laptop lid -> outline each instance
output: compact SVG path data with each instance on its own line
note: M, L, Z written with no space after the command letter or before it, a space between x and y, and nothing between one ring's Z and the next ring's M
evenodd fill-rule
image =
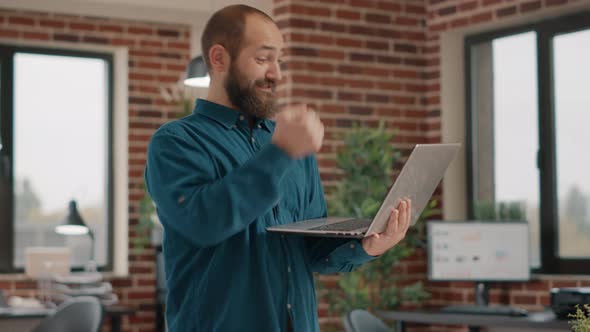
M440 144L417 144L404 165L394 184L388 193L365 235L369 236L374 233L381 233L385 230L390 214L390 207L397 207L403 198L409 198L412 202L412 212L410 224L414 225L417 221L426 206L449 165L455 157L460 147L460 143L444 143Z

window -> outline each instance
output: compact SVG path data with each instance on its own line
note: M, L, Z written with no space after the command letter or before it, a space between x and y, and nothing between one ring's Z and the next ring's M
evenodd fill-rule
M55 233L55 227L64 221L70 200L75 200L81 216L95 236L95 260L101 270L112 269L113 208L112 193L112 93L113 56L109 54L2 46L0 50L0 137L3 144L0 154L0 268L4 273L22 270L24 263L24 249L31 246L69 246L72 250L73 268L82 268L90 258L92 242L88 236L66 236Z
M468 179L469 217L474 219L477 202L517 202L524 209L530 227L531 267L540 273L588 273L584 266L590 262L590 178L584 173L590 159L583 146L590 140L590 132L584 127L590 120L590 95L587 90L590 73L590 13L576 15L491 33L467 37L465 43L466 62Z

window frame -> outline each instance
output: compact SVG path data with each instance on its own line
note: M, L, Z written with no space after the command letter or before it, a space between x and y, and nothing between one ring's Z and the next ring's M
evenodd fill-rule
M474 219L475 195L474 164L473 145L477 132L474 124L472 91L471 52L472 46L485 42L490 42L494 39L527 32L537 32L537 87L538 91L539 147L537 154L537 166L539 170L540 198L540 253L541 267L532 269L532 273L545 274L587 274L590 263L590 257L586 259L578 258L559 258L558 253L559 222L558 218L557 177L555 134L555 117L552 40L557 35L576 32L590 28L590 11L582 13L554 18L530 24L522 25L489 32L466 36L464 41L466 108L466 141L467 205L467 214L470 219Z
M107 211L106 216L108 225L107 240L107 260L105 265L98 266L98 271L114 271L114 212L114 158L113 154L114 134L113 120L114 116L114 54L94 51L79 50L6 44L0 44L0 140L3 144L3 148L0 152L0 273L22 273L25 269L14 267L14 181L13 156L14 148L13 144L14 84L14 55L20 52L25 53L99 59L104 60L107 66L107 144L107 180L106 197ZM84 267L72 267L72 271L82 271Z

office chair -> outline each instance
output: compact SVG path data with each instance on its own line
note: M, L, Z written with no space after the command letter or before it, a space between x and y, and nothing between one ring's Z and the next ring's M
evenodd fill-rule
M343 317L344 327L346 332L390 332L390 329L386 326L384 322L367 311L365 310L355 309L347 314Z
M32 332L99 332L102 324L103 314L103 310L101 304L96 297L83 296L76 297L66 301L59 306L54 314L42 320L40 324Z

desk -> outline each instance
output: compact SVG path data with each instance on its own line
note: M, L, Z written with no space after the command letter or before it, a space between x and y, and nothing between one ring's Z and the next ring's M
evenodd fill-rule
M396 332L406 332L406 323L434 324L449 325L465 325L469 326L471 332L478 332L480 327L493 327L541 329L546 329L556 331L571 331L571 327L566 320L558 320L552 311L538 312L531 312L528 316L522 317L504 316L484 315L444 313L434 310L423 310L419 311L377 311L377 315L386 320L392 321L396 321Z
M55 312L55 309L30 309L0 308L0 322L5 321L9 321L8 323L13 324L19 328L13 330L19 330L21 331L33 329L43 318ZM126 315L131 315L135 313L136 309L131 308L119 305L112 306L107 306L103 307L105 317L109 317L111 321L111 332L121 332L122 317ZM0 330L4 330L1 327Z

